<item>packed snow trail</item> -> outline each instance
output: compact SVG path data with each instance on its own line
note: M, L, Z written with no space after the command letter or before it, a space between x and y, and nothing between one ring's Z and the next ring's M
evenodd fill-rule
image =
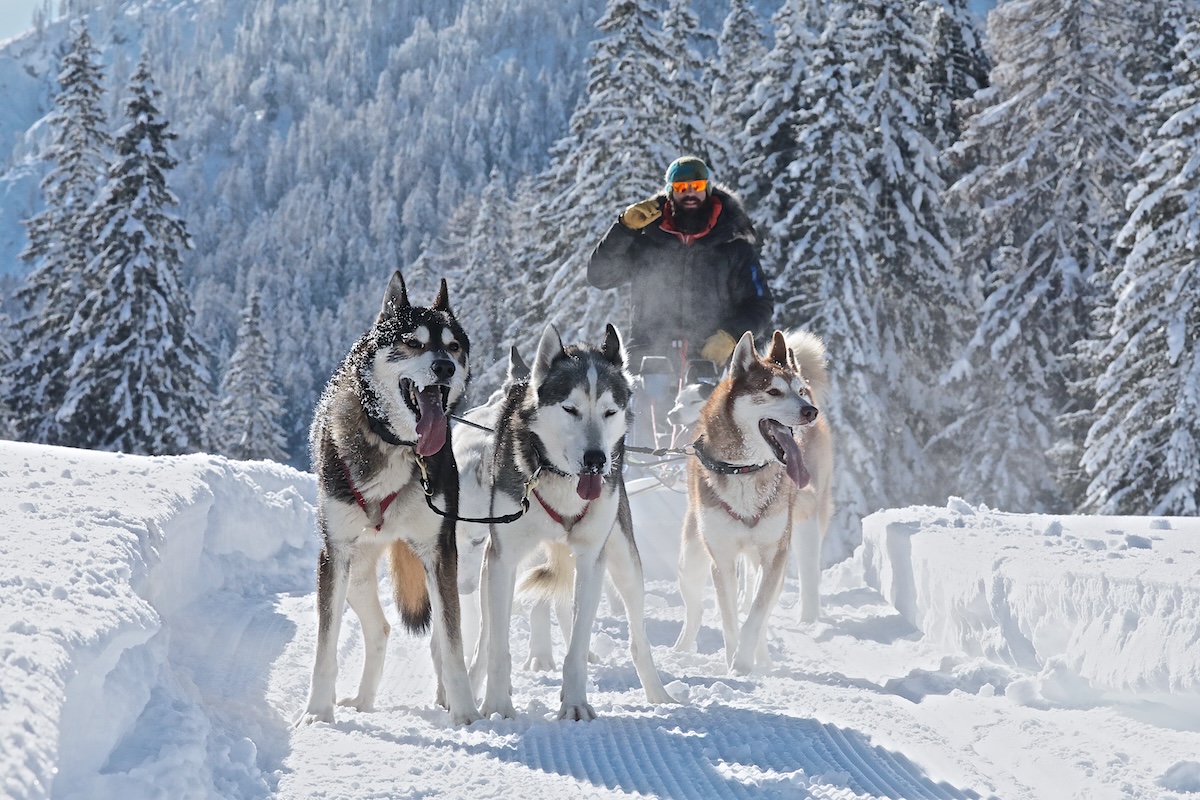
M1180 798L1200 792L1200 649L1193 634L1200 597L1200 520L1010 516L952 501L945 509L899 508L867 519L864 548L823 575L821 622L799 624L795 580L789 578L768 632L772 668L738 679L727 675L711 586L695 654L671 649L684 615L674 576L681 495L663 490L636 496L633 511L647 577L646 626L661 676L681 705L648 706L628 654L625 617L603 600L592 644L589 696L600 717L590 724L555 721L561 673L523 671L529 623L514 617L514 701L520 716L455 727L436 705L428 639L393 630L376 713L338 709L337 723L292 727L305 705L316 645L314 478L285 467L202 456L145 458L0 442L0 609L0 785L11 798L385 798L736 797L823 798ZM363 660L357 618L348 612L339 649L339 696L354 694Z

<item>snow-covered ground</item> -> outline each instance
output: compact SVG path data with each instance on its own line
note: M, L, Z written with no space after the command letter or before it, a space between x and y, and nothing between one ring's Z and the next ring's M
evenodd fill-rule
M0 442L0 788L10 798L174 798L624 797L1161 798L1200 793L1200 525L1196 519L1045 517L997 513L951 500L947 507L894 509L867 518L862 548L824 574L822 621L800 625L791 579L771 623L771 670L737 679L725 674L719 625L710 607L695 655L671 650L683 612L673 579L680 495L662 488L635 496L635 521L647 571L647 628L665 684L685 705L647 706L627 654L624 618L603 602L598 623L590 697L601 717L593 723L556 723L559 675L521 671L528 626L515 620L514 701L522 716L456 728L437 706L427 642L394 629L377 713L340 710L336 724L291 727L305 702L315 642L313 478L283 466L206 457L145 458ZM362 657L356 619L350 614L341 646L341 693L353 694Z

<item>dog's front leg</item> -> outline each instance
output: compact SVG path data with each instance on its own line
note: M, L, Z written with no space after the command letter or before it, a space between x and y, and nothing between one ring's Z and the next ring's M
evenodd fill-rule
M330 723L334 722L334 715L337 669L337 644L347 591L349 567L348 547L331 541L326 531L325 540L318 562L317 600L318 624L317 649L307 709L298 722L309 723L320 721ZM322 519L322 529L326 525Z
M685 611L685 620L674 646L675 651L694 652L696 644L696 637L702 622L703 606L703 592L707 579L706 567L712 563L702 541L695 513L689 508L684 518L679 559L679 588Z
M753 669L760 649L766 651L763 635L768 618L782 587L788 552L786 537L774 554L762 558L762 577L750 611L739 635L736 652L731 664L731 673L738 675L748 675ZM763 666L770 666L765 660Z
M562 703L557 719L590 721L596 718L595 712L586 701L586 687L588 656L591 632L603 587L605 565L604 548L600 547L593 549L576 551L575 609L570 642L563 666Z
M456 560L451 535L449 548L439 545L440 554L436 565L426 572L430 598L433 634L432 646L438 649L440 656L435 665L438 669L440 686L453 722L457 725L467 725L482 718L475 705L466 670L462 643Z
M364 712L373 711L378 688L383 670L390 627L386 620L379 597L377 571L378 559L382 549L379 545L360 543L350 561L347 596L350 606L359 618L364 641L364 665L357 696L339 701L339 705L351 707Z
M487 682L481 711L485 718L497 713L507 718L517 718L511 699L511 676L510 623L517 567L522 557L506 544L502 552L497 545L497 536L492 536L485 557L483 584L480 590L486 592L483 611L484 623L480 641L483 646L486 634Z
M648 701L657 704L678 702L664 688L654 663L651 647L645 632L644 615L644 575L632 530L625 527L624 517L610 536L605 549L609 575L622 599L628 624L631 656Z

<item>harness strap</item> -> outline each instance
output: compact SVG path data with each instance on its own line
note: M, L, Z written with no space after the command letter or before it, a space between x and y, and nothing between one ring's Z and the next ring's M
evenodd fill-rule
M346 480L358 506L370 519L370 513L367 508L366 500L355 483L348 465L339 455L339 462ZM398 495L398 491L394 491L380 501L380 523L374 526L377 532L382 529L383 515Z

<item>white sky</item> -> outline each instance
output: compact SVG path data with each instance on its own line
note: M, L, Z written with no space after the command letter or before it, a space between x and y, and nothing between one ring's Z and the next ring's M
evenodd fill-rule
M40 5L41 0L0 0L0 40L8 39L31 28L34 9Z
M683 619L675 568L683 494L631 483L631 503L646 579L646 626L659 676L680 705L648 704L631 664L624 615L603 599L591 642L588 697L600 717L591 723L557 723L563 642L554 634L558 670L525 670L530 625L523 613L513 618L515 720L490 719L457 728L437 705L428 638L409 635L398 622L387 579L381 589L393 627L376 712L338 708L336 723L292 726L305 707L316 642L314 477L270 462L234 462L208 455L148 458L0 441L0 736L0 787L4 797L112 800L147 797L382 800L399 797L487 800L750 798L1020 798L1024 800L1180 800L1200 794L1200 575L1200 519L1190 518L1052 517L994 512L952 499L945 507L889 510L867 518L864 547L822 575L822 619L800 624L795 580L789 577L768 629L772 668L729 676L711 584L696 653L671 647ZM353 696L364 660L360 624L347 610L339 652L339 696ZM467 615L477 619L476 594L464 597Z

